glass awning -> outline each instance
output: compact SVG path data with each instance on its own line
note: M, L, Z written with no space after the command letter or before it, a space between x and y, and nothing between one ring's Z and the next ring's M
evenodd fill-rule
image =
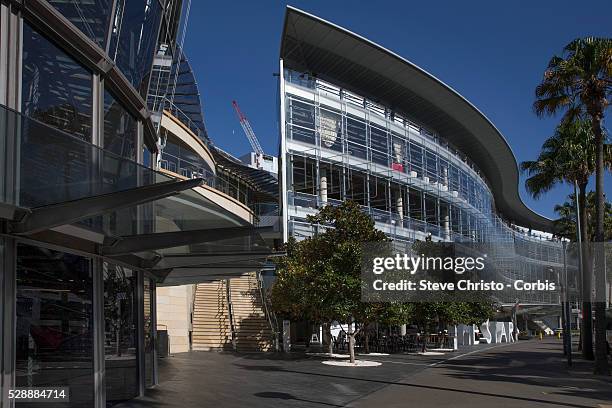
M259 268L271 252L259 234L264 229L257 229L247 220L216 203L200 186L205 182L201 179L177 180L131 161L8 109L0 106L0 123L5 131L7 143L0 160L7 171L0 195L0 217L10 220L8 234L30 240L37 240L102 256L129 266L150 270L162 280L171 277L188 277L195 283L200 275L208 277L213 269L219 274Z

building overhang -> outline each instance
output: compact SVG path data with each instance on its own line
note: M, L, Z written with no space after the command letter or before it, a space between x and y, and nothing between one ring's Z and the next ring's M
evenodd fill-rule
M524 204L518 193L519 172L516 159L507 141L491 121L479 110L451 87L409 61L377 44L348 30L298 9L288 6L286 11L280 53L285 68L307 73L345 88L391 108L405 116L430 127L469 157L483 173L492 191L497 209L507 221L546 232L554 232L552 221L534 212Z

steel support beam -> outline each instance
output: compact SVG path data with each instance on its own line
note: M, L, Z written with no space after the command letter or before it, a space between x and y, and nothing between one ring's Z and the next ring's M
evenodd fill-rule
M93 273L93 311L94 327L93 331L94 365L94 400L94 408L105 408L106 402L105 350L104 346L105 342L105 326L104 303L104 276L103 259L95 257L91 262Z
M0 311L0 407L5 408L14 407L14 400L9 400L7 390L15 387L15 366L16 322L16 269L17 247L14 239L8 238L0 238L0 296L2 305Z
M142 252L193 244L198 244L248 236L254 233L271 231L271 227L266 227L256 228L249 226L241 227L219 228L211 229L180 231L126 236L118 238L109 238L102 248L102 254L107 256L118 255Z
M85 198L32 209L31 208L21 221L11 223L10 228L12 233L27 235L43 231L47 229L76 222L111 211L134 206L175 195L181 192L201 185L204 180L200 178L185 180L172 180L122 191Z
M242 262L249 261L262 262L270 256L270 253L254 252L249 253L217 254L171 255L165 256L155 266L159 268L176 268L202 266L214 264L229 264L238 265Z

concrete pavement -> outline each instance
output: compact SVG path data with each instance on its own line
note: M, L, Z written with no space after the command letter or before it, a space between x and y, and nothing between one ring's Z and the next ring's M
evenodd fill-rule
M567 370L561 352L561 342L555 339L525 341L515 344L481 346L460 352L425 356L406 354L359 357L382 362L382 366L361 368L328 366L321 363L322 357L300 355L260 354L239 355L231 353L197 352L179 354L160 361L160 386L148 392L145 398L124 403L118 407L176 407L185 408L214 406L219 407L398 407L496 407L565 407L580 408L593 407L612 402L612 382L606 378L596 378L591 375L592 364L578 361L573 370Z
M436 407L471 408L476 407L515 408L529 407L540 408L561 407L584 408L612 404L612 383L610 378L596 377L592 375L592 364L576 358L574 367L569 370L561 353L561 342L551 337L544 340L534 340L498 346L474 353L456 356L380 390L353 402L348 406L356 408L380 406L389 408L410 406L421 407Z

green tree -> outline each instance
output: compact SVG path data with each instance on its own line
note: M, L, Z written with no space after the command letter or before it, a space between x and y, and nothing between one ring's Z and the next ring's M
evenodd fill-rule
M299 242L289 242L287 256L278 261L277 280L272 289L271 299L274 310L281 314L323 323L327 325L335 320L348 323L349 328L347 332L351 362L355 361L355 337L363 327L383 316L387 318L400 318L408 313L407 309L391 303L367 303L361 301L361 268L363 244L370 242L384 242L389 241L385 234L374 227L374 222L354 201L345 201L339 206L326 206L313 216L309 216L309 222L321 229L317 234ZM355 322L361 323L358 328Z
M561 236L573 240L576 238L576 209L575 194L570 194L567 201L554 207L554 211L558 214L559 218L554 221L556 232ZM586 218L585 222L587 235L591 241L594 239L595 223L595 193L591 191L587 195L585 207ZM604 237L606 242L612 240L612 203L605 201Z
M604 136L603 125L604 117L612 96L612 38L589 38L577 39L566 45L561 56L555 56L550 60L542 82L536 87L534 109L539 116L555 114L564 110L563 122L571 122L577 118L589 118L595 143L596 205L595 242L604 242ZM606 322L604 302L596 301L595 305L596 325L596 359L595 370L597 374L609 375L605 330ZM605 297L605 277L601 267L596 275L596 298L599 300ZM601 253L596 258L603 257Z
M584 317L581 336L582 340L582 352L585 359L593 359L592 343L591 306L588 295L591 287L592 266L586 249L589 238L587 226L586 199L586 193L589 180L596 168L596 155L592 127L589 120L577 119L563 122L557 126L554 135L545 140L540 153L535 161L526 161L521 163L521 169L529 176L524 185L528 192L536 199L557 185L563 183L578 184L581 227L581 239L584 244L582 249L583 269L583 308ZM606 146L606 163L608 167L612 161L610 146Z

